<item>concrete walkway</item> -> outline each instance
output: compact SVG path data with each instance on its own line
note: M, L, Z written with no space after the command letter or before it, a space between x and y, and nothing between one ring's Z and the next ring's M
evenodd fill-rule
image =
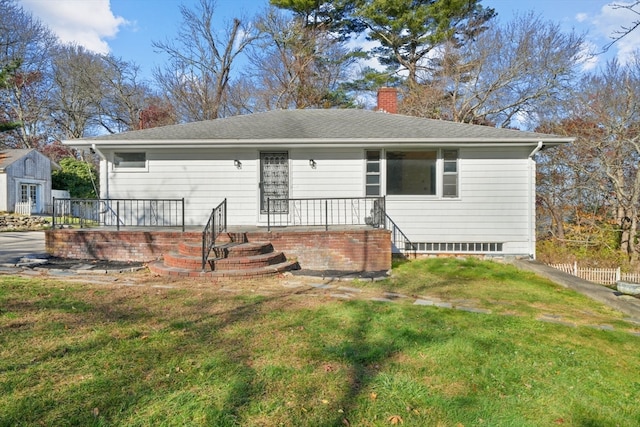
M22 258L48 258L49 256L45 250L44 231L31 231L27 232L0 232L0 265L5 266L15 265L19 263Z

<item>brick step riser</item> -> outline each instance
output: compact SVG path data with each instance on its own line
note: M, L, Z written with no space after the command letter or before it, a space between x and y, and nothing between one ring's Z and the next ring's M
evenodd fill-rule
M266 268L251 270L210 271L205 271L184 269L166 266L159 260L148 265L150 271L161 276L184 277L190 277L197 278L199 277L215 279L236 278L242 278L265 277L272 276L287 271L300 268L297 263L289 261L284 263L271 266Z
M233 246L228 248L213 248L210 256L214 256L217 258L238 257L242 257L259 255L271 252L274 249L270 243L265 243L255 244L245 243L237 246ZM197 243L191 242L180 242L178 246L178 253L187 256L201 257L202 252L202 246L201 242Z
M286 258L282 252L278 253L273 253L273 255L269 257L261 257L257 258L253 257L235 258L229 258L210 260L210 264L212 265L212 270L217 271L238 270L253 269L265 267L286 262Z
M236 257L217 259L211 259L205 265L205 269L220 270L250 269L263 267L280 263L287 260L283 253L271 252L272 256L263 256L268 254L262 254L245 257ZM185 256L182 254L169 253L164 255L164 263L169 267L173 267L198 270L201 270L202 266L201 256Z
M186 269L196 270L200 271L202 268L202 262L201 255L195 257L189 256L185 256L182 254L169 253L164 255L163 260L164 264L169 267L183 268ZM205 269L210 269L209 264L205 264Z
M216 243L220 244L231 243L247 243L248 241L246 233L222 233L216 237Z

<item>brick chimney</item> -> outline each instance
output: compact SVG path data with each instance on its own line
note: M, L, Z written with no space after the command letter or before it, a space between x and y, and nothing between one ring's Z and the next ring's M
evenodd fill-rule
M378 90L377 99L377 106L376 110L385 112L393 114L397 114L398 110L398 96L396 88L387 87L383 87Z

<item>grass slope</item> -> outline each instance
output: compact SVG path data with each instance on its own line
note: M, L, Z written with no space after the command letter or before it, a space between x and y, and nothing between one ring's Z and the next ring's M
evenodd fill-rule
M223 293L215 285L208 288L187 286L176 289L83 284L31 278L0 277L0 426L41 425L126 426L349 426L429 425L434 426L615 426L640 425L640 375L640 338L627 332L634 329L621 315L572 292L510 266L472 260L424 260L398 266L392 279L374 283L355 283L348 286L467 302L492 310L492 315L398 303L333 299L315 290L290 290L261 295L255 292ZM585 326L572 327L535 320L543 313L556 313L578 325L613 324L617 331L605 331Z

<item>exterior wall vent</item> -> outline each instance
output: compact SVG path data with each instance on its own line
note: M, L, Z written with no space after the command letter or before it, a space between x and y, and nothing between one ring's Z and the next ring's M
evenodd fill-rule
M462 243L448 242L447 243L441 242L417 242L416 244L417 252L422 253L501 253L503 250L503 243L487 242Z

